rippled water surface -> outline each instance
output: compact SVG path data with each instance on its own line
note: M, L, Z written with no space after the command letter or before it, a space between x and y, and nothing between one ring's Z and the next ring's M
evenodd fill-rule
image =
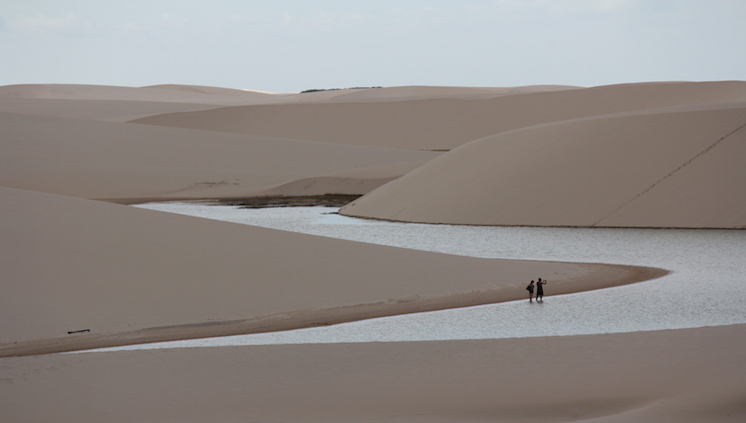
M372 243L477 257L628 264L660 267L673 271L668 276L647 282L596 291L557 296L551 296L551 280L546 289L545 303L514 302L383 318L325 327L274 333L152 344L149 348L283 343L361 342L496 338L607 333L695 327L746 323L746 231L736 230L590 229L494 227L393 223L350 218L334 214L337 209L318 207L250 209L189 203L150 203L138 207L258 226Z

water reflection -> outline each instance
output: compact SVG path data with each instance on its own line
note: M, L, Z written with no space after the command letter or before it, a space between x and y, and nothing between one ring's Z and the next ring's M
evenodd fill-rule
M660 267L674 271L670 275L653 281L589 292L552 297L550 284L543 304L521 301L376 319L333 326L274 333L157 344L150 347L285 343L358 342L496 338L588 334L667 329L746 323L746 231L717 230L586 229L494 227L406 224L356 219L332 214L336 209L319 207L255 209L182 203L154 203L139 206L145 208L271 228L379 244L477 257L628 264Z

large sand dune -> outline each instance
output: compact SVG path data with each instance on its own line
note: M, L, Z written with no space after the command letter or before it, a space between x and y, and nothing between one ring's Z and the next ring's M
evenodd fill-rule
M496 225L610 227L746 228L746 167L742 165L746 152L746 102L695 110L690 109L616 115L559 122L512 131L475 141L449 153L374 191L342 209L341 213L352 216L415 222Z

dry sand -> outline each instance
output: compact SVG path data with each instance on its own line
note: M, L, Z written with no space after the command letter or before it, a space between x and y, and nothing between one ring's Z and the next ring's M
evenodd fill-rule
M112 122L0 113L0 122L5 136L0 157L0 178L4 186L88 198L124 200L138 198L160 198L164 199L244 197L258 195L284 184L321 177L334 177L340 187L329 187L336 193L362 193L354 188L356 183L364 184L372 180L385 182L435 157L437 153L351 146L295 140L213 133ZM381 171L367 179L359 179L354 176L361 168L369 169L381 166Z
M0 276L0 421L299 421L557 421L634 422L744 421L743 325L645 333L514 340L247 347L73 355L41 354L100 346L309 327L377 316L522 299L526 282L540 276L552 280L552 294L595 289L659 277L665 270L626 266L477 259L350 242L167 214L117 205L150 199L234 198L270 195L368 194L344 210L352 215L420 221L535 225L744 227L743 167L746 82L654 83L590 88L551 86L504 88L406 87L285 94L178 85L136 88L75 85L0 86Z
M415 222L517 226L746 228L746 167L742 164L746 153L746 102L712 107L617 115L566 121L506 132L469 143L372 192L341 210L342 215Z
M23 422L237 422L338 423L359 422L568 422L621 423L642 422L699 423L742 422L746 412L743 353L746 343L746 324L721 327L606 335L489 340L385 343L256 346L34 356L1 359L0 402L4 421Z

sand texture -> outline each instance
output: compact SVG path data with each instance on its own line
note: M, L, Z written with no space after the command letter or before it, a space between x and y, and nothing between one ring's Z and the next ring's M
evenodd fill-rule
M4 419L18 423L48 421L63 423L84 421L129 422L247 421L300 423L395 422L573 422L618 423L643 422L711 423L742 422L746 412L744 389L746 367L742 365L746 334L745 325L608 335L464 341L254 346L140 351L2 358L0 393Z
M131 207L126 204L155 200L194 200L346 194L359 196L341 213L368 218L417 222L540 226L746 228L746 81L665 82L585 88L553 85L522 87L398 87L281 94L203 86L165 85L138 88L88 85L39 84L0 86L0 422L237 422L480 422L740 422L746 419L744 325L635 333L524 339L235 347L76 354L51 354L96 347L302 328L390 315L523 299L527 282L541 276L551 281L552 295L599 289L666 276L666 269L619 265L473 258L353 242L183 216Z
M471 142L370 193L341 210L345 215L392 220L433 223L523 226L726 228L746 228L746 169L742 161L746 154L746 102L705 108L605 116L540 125L503 133Z

